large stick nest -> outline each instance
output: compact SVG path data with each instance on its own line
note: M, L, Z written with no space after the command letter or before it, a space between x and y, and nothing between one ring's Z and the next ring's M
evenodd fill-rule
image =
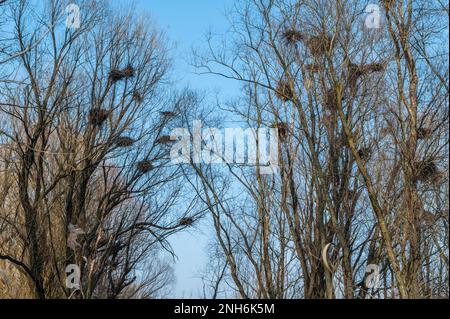
M157 144L169 144L174 142L174 140L172 140L171 136L167 135L166 135L159 137L156 141Z
M95 126L100 126L108 119L110 112L104 109L96 108L97 109L92 109L89 113L88 118L90 123Z
M415 168L415 174L414 178L416 182L419 181L419 182L430 183L434 184L439 182L442 176L441 172L440 172L436 163L433 159L426 159L416 163Z
M282 33L282 37L286 45L295 45L296 43L305 39L305 36L300 32L294 29L287 29Z
M135 73L134 67L129 64L123 69L122 70L118 69L114 69L110 71L109 76L110 80L114 83L120 81L124 79L128 79L134 77Z
M128 147L132 146L135 142L135 140L129 137L123 136L116 138L115 145L118 147Z
M184 226L192 226L194 222L193 218L189 217L183 217L185 218L181 218L179 222L179 225Z
M306 44L311 53L314 57L318 57L326 54L331 48L332 40L330 36L326 34L320 34L310 37L306 42Z
M146 173L150 172L153 168L153 165L150 160L143 160L137 163L137 168L140 172L145 174Z
M294 99L294 92L291 85L288 81L284 80L280 80L278 83L276 90L276 95L281 101L286 102Z
M271 125L271 128L277 129L278 133L278 137L281 142L284 142L288 137L289 129L287 124L283 122L278 122Z

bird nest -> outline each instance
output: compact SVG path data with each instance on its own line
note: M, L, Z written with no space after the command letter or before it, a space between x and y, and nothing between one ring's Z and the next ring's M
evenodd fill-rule
M130 65L126 65L128 66L123 69L115 69L110 71L109 76L111 82L116 82L126 79L134 77L135 73L135 72L134 68Z
M173 142L174 142L171 137L172 136L166 135L159 137L156 141L157 144L169 144Z
M419 127L417 130L417 138L420 139L429 139L432 134L432 129L425 127Z
M179 222L179 225L184 226L192 226L194 222L193 218L187 217L183 217L185 218L181 218Z
M417 162L415 166L415 176L414 178L416 182L438 183L441 178L442 174L441 174L435 161L431 159L425 159L425 160Z
M287 29L282 33L282 37L286 45L294 45L298 42L304 40L304 35L300 32L294 29Z
M100 126L108 119L110 112L104 109L95 108L97 109L92 109L89 113L89 121L92 125L99 126Z
M176 113L171 111L163 111L162 110L161 115L168 118L175 117L176 115Z
M358 79L363 76L366 76L372 73L383 72L385 69L385 64L383 63L372 63L364 65L359 65L352 63L350 63L348 67L349 75L349 81L352 88L354 88Z
M367 74L379 72L384 72L386 67L384 63L371 63L362 67L362 70L363 74Z
M307 46L311 53L314 57L318 57L322 55L325 55L331 48L332 40L330 36L326 34L322 34L314 36L313 36L308 39L306 43Z
M129 137L123 136L122 137L118 137L115 142L115 145L118 147L128 147L132 146L135 142L135 140Z
M294 99L294 92L291 85L288 81L282 80L278 83L276 90L276 95L281 101L286 102Z
M137 169L142 173L146 173L150 172L153 168L152 162L148 160L144 160L137 163Z
M277 122L279 123L275 123L270 127L278 130L278 137L281 142L283 142L287 139L289 130L287 124L283 122Z

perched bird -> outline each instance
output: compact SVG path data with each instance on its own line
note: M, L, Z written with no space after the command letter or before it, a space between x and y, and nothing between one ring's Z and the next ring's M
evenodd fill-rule
M68 227L69 234L67 240L67 246L74 251L76 250L76 248L81 246L77 241L77 237L80 235L82 235L86 233L80 228L70 223Z

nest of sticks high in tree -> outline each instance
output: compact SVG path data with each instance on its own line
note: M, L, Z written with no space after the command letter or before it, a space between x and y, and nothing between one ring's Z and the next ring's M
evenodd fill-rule
M287 29L282 33L282 37L286 45L294 45L298 43L299 41L303 41L305 39L304 35L300 32L294 29Z
M179 224L179 225L184 226L192 226L194 222L193 218L189 217L184 217L180 219Z
M276 92L276 94L277 98L284 102L286 102L294 100L294 95L295 93L289 81L285 80L280 80L277 85Z
M104 109L99 108L95 108L90 111L88 117L90 123L95 126L101 126L108 118L110 114L110 112Z
M325 95L325 107L329 110L333 112L336 112L338 108L338 98L336 90L333 88L327 91ZM345 100L345 96L341 96L341 101L343 101Z
M442 176L441 172L439 170L435 160L429 158L415 163L415 173L414 180L417 182L430 183L434 184L439 182Z
M171 118L176 116L176 113L171 111L162 111L160 112L162 116L167 118Z
M287 124L283 122L277 122L272 125L271 124L271 128L277 129L278 133L278 137L281 142L285 142L288 137L289 129Z
M128 147L132 146L135 142L136 141L132 138L125 136L121 136L116 139L115 144L118 147Z
M158 144L169 144L174 142L174 140L172 140L171 136L167 135L164 135L160 137L156 140L157 145Z
M385 64L383 63L372 63L363 65L353 64L355 63L350 63L348 67L349 77L349 82L351 87L354 88L356 87L356 84L359 78L363 76L366 76L372 73L383 72L385 69Z
M325 55L331 48L332 41L331 37L327 34L323 33L324 34L320 34L313 36L311 36L306 42L306 44L313 57L319 57Z
M109 76L110 80L114 83L120 81L124 79L128 79L134 77L135 71L132 65L128 64L124 69L114 69L110 71Z
M138 162L136 166L139 171L144 174L149 172L153 169L153 165L151 161L149 160L143 160L139 162Z

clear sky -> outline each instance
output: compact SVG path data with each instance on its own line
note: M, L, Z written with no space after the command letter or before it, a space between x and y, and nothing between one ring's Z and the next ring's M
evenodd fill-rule
M175 45L172 53L176 64L174 72L174 76L178 86L183 87L188 85L190 88L208 92L217 92L229 97L238 93L239 84L214 76L194 74L194 69L188 65L188 59L192 46L201 49L204 44L205 33L210 30L216 33L224 33L229 27L225 12L228 7L233 4L232 0L136 0L137 8L147 11L155 21L156 25L166 32L168 37ZM176 287L173 297L201 297L202 282L199 277L200 272L207 262L206 246L213 235L203 223L188 232L175 235L170 241L178 258L175 268L177 279Z

